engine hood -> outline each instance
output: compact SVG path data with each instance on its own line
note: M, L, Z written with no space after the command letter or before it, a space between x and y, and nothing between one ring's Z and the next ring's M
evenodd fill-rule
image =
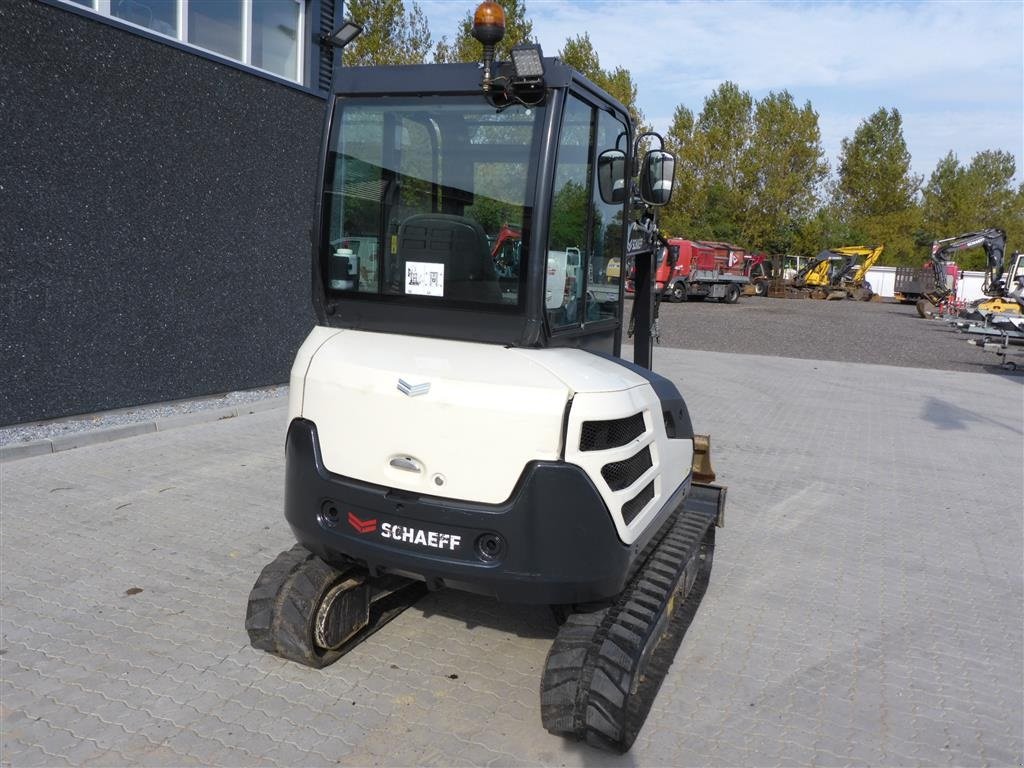
M519 350L493 345L355 331L317 328L301 349L292 372L292 417L301 416L317 423L325 467L336 474L411 492L485 503L500 503L508 498L528 461L558 459L562 453L562 430L572 391L566 382Z

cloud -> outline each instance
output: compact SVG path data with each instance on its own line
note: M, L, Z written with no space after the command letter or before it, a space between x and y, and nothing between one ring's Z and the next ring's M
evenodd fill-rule
M947 110L923 113L910 112L903 114L905 139L912 153L915 171L922 174L927 181L937 162L952 149L962 164L967 164L976 153L988 149L1007 150L1017 158L1017 182L1024 180L1024 133L1024 116L1019 109L1016 114L992 110L972 111Z
M527 0L526 9L546 54L554 56L569 38L587 32L604 68L627 67L638 85L640 107L657 130L666 130L679 103L698 113L706 96L727 79L758 97L787 88L799 103L809 99L821 118L823 141L833 163L842 138L853 133L860 121L882 106L899 108L905 119L905 133L917 172L927 175L939 158L952 148L965 161L980 148L1007 149L1017 156L1019 169L1024 170L1024 63L1020 43L1024 33L1024 2L671 2L667 0ZM420 3L431 20L435 38L451 33L473 2L428 0Z
M628 2L583 2L563 0L535 0L526 5L542 44L549 53L560 48L566 38L585 32L590 35L605 67L623 65L635 73L659 78L664 83L705 86L707 82L730 78L755 91L784 87L825 86L864 87L898 78L936 77L955 72L991 73L994 68L1015 69L1020 82L1021 56L1018 44L1024 16L1018 3L871 3L675 2L643 0Z

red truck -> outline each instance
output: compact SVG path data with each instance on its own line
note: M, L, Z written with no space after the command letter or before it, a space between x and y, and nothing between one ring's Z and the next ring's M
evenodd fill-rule
M659 255L655 274L656 290L672 301L701 300L710 297L725 303L736 303L745 285L750 284L750 278L745 272L746 253L742 248L728 243L709 241L694 241L670 237ZM627 281L626 290L628 294L633 291L632 281Z

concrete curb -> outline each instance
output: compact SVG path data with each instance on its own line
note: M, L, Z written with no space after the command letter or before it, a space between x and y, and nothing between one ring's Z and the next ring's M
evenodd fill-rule
M278 397L226 408L208 409L147 421L86 430L49 439L36 440L0 446L0 464L86 446L100 444L148 433L157 432L288 407L288 397Z

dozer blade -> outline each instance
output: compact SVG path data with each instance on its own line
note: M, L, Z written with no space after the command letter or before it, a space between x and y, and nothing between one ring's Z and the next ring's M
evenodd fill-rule
M711 464L710 453L710 435L694 435L693 443L692 474L692 481L696 483L710 484L716 480L716 474Z
M253 647L310 667L321 668L331 664L416 602L428 591L424 583L395 576L370 577L364 569L354 566L338 570L298 544L282 553L261 572L250 593L246 617L246 628Z
M571 614L560 628L546 661L541 684L541 711L544 727L552 733L615 752L627 752L640 731L685 634L694 617L708 585L712 563L716 523L724 506L725 488L694 484L670 527L641 568L613 604L593 611Z
M1005 314L1017 316L1022 314L1022 306L1015 300L1010 300L998 297L984 301L978 304L977 309L980 314Z

